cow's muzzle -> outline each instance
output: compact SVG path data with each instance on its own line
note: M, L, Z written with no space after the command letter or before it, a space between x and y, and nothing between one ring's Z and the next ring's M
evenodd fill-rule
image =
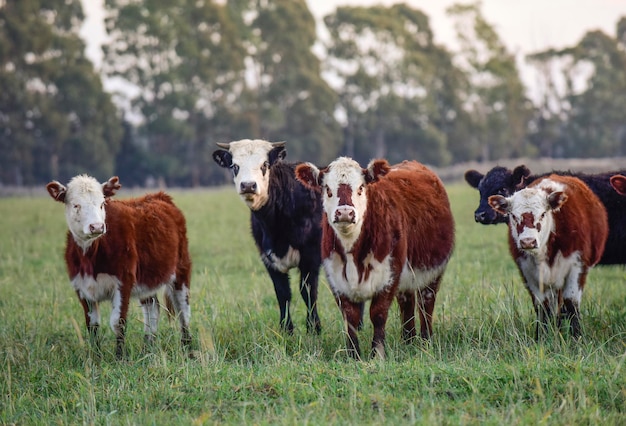
M355 218L356 216L354 208L349 206L340 206L335 210L334 215L334 223L355 223Z
M538 246L537 240L534 238L531 237L527 238L523 238L519 240L519 244L521 249L526 250L536 249Z
M256 194L257 189L257 185L256 182L241 182L240 185L240 194L244 195L245 194Z

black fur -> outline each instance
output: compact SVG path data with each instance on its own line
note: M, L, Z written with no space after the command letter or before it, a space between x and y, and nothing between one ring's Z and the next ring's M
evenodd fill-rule
M269 197L267 203L257 211L251 211L251 227L256 246L273 283L280 310L280 327L292 333L294 327L290 314L290 306L292 297L288 273L279 271L272 266L272 254L280 258L286 255L290 246L300 252L300 261L298 267L300 274L300 293L307 307L307 329L318 333L322 330L317 308L318 284L321 262L321 229L322 209L321 194L306 188L296 180L294 171L297 164L283 162L285 151L282 147L271 151L268 156L269 170ZM232 167L232 158L227 151L219 150L214 153L214 160L222 167Z

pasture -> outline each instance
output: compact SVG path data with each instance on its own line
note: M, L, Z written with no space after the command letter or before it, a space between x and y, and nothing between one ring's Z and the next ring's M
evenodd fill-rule
M249 231L249 211L230 186L221 189L170 193L186 215L193 267L191 287L191 322L195 358L190 360L180 348L178 325L162 313L155 347L144 351L142 316L137 300L132 303L126 341L130 356L124 362L115 361L113 333L108 325L110 303L102 304L102 357L95 356L87 340L82 310L67 278L63 257L66 229L63 207L47 197L0 198L0 356L0 424L298 424L625 424L626 420L626 277L623 267L597 267L590 272L581 307L583 339L577 343L555 332L540 343L534 342L534 310L507 249L506 226L483 226L472 221L479 194L463 182L447 186L456 222L456 246L436 301L433 342L404 345L401 340L397 305L393 305L387 327L387 359L357 362L346 358L342 318L323 277L320 284L319 309L323 329L320 336L306 334L305 307L295 286L292 310L296 331L289 337L278 330L278 308L272 284L259 259ZM363 343L371 341L371 325L368 319L359 335ZM124 187L117 197L131 196Z

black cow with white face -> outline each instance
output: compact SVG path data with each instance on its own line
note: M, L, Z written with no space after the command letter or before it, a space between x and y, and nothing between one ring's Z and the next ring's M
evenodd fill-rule
M213 153L213 158L217 164L232 171L236 190L251 212L252 234L264 264L273 282L280 310L280 327L291 333L294 327L290 314L291 292L288 271L293 268L298 268L300 272L300 293L307 307L307 331L321 332L321 325L317 310L318 282L321 263L321 225L322 211L321 194L313 190L305 188L295 177L294 171L297 164L282 161L286 157L285 142L272 143L267 141L246 139L223 144L216 144L221 148Z
M525 165L520 165L512 170L499 166L491 169L485 175L475 170L468 170L465 174L465 179L469 185L479 190L480 196L479 205L474 214L476 222L484 224L508 223L507 216L497 212L488 204L488 200L491 195L500 195L508 197L537 179L552 174L577 177L583 181L600 200L607 211L609 226L609 233L604 252L599 264L609 265L618 264L626 264L626 198L617 193L611 185L610 179L615 174L626 174L626 170L594 174L583 173L568 171L555 171L540 175L533 175Z

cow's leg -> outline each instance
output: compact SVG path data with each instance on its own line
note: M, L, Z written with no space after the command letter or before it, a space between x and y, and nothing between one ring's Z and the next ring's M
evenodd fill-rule
M580 337L581 333L580 318L580 313L579 308L588 271L587 268L573 268L573 270L568 274L563 291L563 296L562 311L559 319L566 319L569 323L571 336L576 339Z
M550 329L550 325L553 323L554 315L558 308L558 296L553 290L546 290L541 297L537 298L535 306L537 317L536 340L539 341L542 336L546 336Z
M415 291L406 291L404 292L399 292L397 296L397 300L399 307L401 316L402 328L402 338L405 343L408 343L416 337L415 319L416 297Z
M189 285L186 283L180 284L180 281L176 281L172 286L167 285L165 292L165 296L170 309L173 309L173 314L177 316L180 322L181 330L181 342L183 346L189 348L192 342L190 330L190 315L191 317L189 298Z
M127 316L129 307L130 295L130 285L126 285L123 281L119 288L115 290L112 302L112 308L110 320L110 325L116 336L116 358L120 359L125 356L125 329Z
M360 350L357 332L359 326L359 322L362 317L362 310L363 304L351 301L351 300L344 296L340 296L336 298L336 300L343 314L346 327L347 336L346 341L347 351L349 356L355 359L360 359Z
M147 345L152 344L155 338L158 326L160 311L159 303L156 295L140 300L144 318L144 338Z
M318 288L319 268L315 269L307 270L301 270L300 292L307 308L307 332L315 332L319 334L321 331L321 324L317 309Z
M98 331L101 319L100 315L98 302L88 300L82 297L78 291L77 293L78 297L82 307L83 307L86 326L89 336L90 341L95 345L96 349L100 350L100 342L98 336Z
M388 288L373 296L370 307L370 318L374 328L373 333L371 357L375 357L377 356L384 360L385 356L385 328L389 309L394 297L392 292ZM390 286L394 288L398 286Z
M290 314L291 292L288 274L276 270L271 267L266 267L273 283L280 311L280 328L292 334L294 328Z
M435 306L436 297L442 276L440 275L425 288L418 290L418 307L420 322L420 335L422 339L427 340L432 336L432 331L433 314Z

